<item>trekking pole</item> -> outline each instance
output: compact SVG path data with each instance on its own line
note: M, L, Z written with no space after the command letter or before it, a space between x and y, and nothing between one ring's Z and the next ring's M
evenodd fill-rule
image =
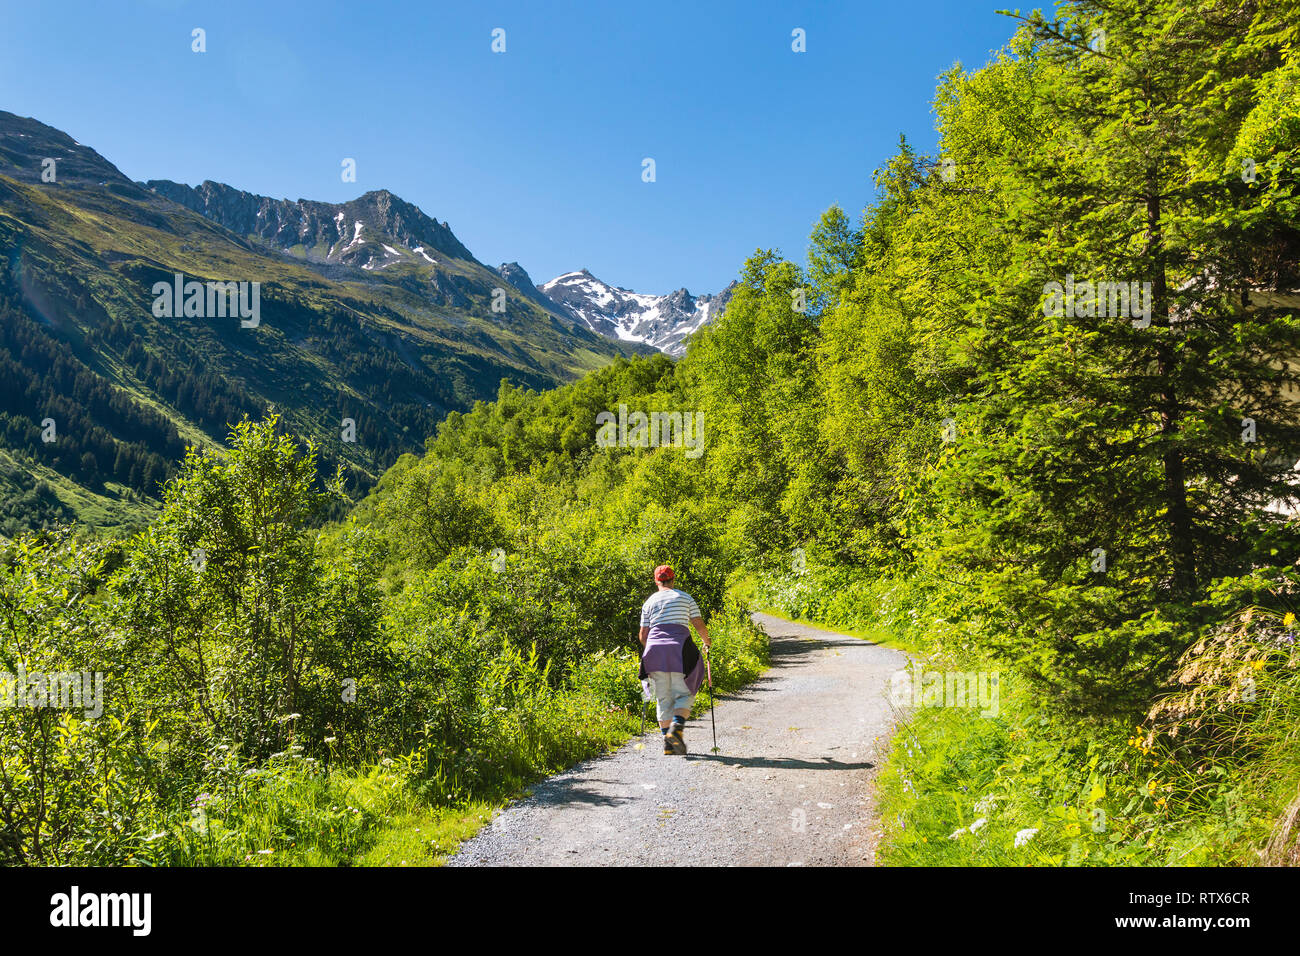
M718 750L716 736L716 705L713 692L713 686L711 676L711 664L710 660L711 654L708 646L706 645L705 652L706 674L709 686L710 700L710 712L712 725L713 739L713 752L717 754Z
M641 741L638 745L638 749L644 750L644 729L646 705L646 693L644 684L641 682L638 670L638 708L640 716L640 726L639 737ZM638 660L640 663L640 651L638 654Z

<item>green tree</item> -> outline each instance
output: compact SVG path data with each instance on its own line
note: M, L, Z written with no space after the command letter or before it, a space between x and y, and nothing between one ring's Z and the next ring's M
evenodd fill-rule
M183 739L188 723L193 747L220 739L262 756L294 742L316 744L332 729L356 723L347 691L374 679L384 661L372 550L356 549L343 561L327 564L317 550L313 525L337 487L319 487L313 445L303 454L290 436L278 434L275 416L261 423L242 422L233 428L229 453L189 451L178 476L166 485L162 516L130 545L127 565L115 580L121 611L144 656L151 655L157 664L141 679L150 681L152 698L165 703L173 735Z

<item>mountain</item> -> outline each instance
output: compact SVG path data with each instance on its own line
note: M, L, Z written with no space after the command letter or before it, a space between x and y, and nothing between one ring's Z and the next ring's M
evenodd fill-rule
M342 467L354 491L365 491L402 452L419 452L445 414L496 396L501 380L545 390L645 347L599 335L537 292L521 269L494 270L478 261L444 223L382 189L341 204L271 199L212 182L190 187L164 180L135 184L95 151L44 123L0 111L0 496L0 534L75 514L92 526L138 525L157 506L158 484L172 473L186 446L220 447L232 422L277 410L287 431L318 443L323 468ZM261 310L256 323L226 311L219 283L236 283ZM175 283L195 282L196 296L168 298Z
M679 356L685 352L685 338L721 313L734 290L734 282L719 294L694 297L684 288L666 295L636 293L624 288L611 286L583 269L562 275L542 285L539 289L589 330L619 341L648 344L671 355Z
M503 278L527 297L567 323L572 324L579 322L579 317L562 305L538 289L528 274L517 262L503 263L496 271ZM598 332L601 330L590 330Z
M248 236L310 261L343 263L366 269L381 268L415 257L436 265L439 257L475 262L473 255L455 237L448 224L429 217L418 208L385 190L372 191L348 203L336 204L303 200L271 199L207 180L197 188L165 180L153 180L141 185L216 222L238 235Z

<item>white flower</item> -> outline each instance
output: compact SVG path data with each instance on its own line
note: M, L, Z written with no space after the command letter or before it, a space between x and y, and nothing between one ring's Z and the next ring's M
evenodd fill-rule
M986 817L981 817L968 826L969 832L973 834L986 825L987 821Z
M975 803L974 808L975 812L980 814L985 815L992 811L996 805L996 799L991 793L981 798Z
M1028 828L1018 831L1015 836L1014 847L1021 847L1030 842L1037 833L1039 828Z
M966 828L961 828L951 833L948 839L951 840L958 839L960 835L967 832Z
M329 744L335 743L338 737L332 736L330 737L324 738L324 743Z

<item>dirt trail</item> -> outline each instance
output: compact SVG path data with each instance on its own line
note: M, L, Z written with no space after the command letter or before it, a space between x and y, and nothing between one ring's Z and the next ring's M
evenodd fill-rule
M689 722L685 738L691 752L686 758L664 756L658 729L648 722L644 749L636 750L637 739L612 754L588 760L531 788L531 795L507 808L447 862L451 865L872 865L877 834L871 801L873 777L894 726L888 699L889 677L907 660L901 652L835 633L757 613L753 618L772 638L772 666L756 682L717 702L716 714L720 754L712 754L709 716Z

